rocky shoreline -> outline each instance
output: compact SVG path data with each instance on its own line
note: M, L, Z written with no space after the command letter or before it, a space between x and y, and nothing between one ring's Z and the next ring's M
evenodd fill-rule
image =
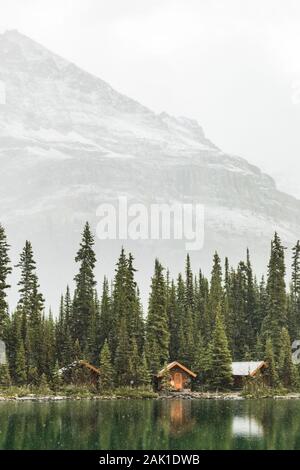
M205 392L181 392L175 393L161 394L156 397L138 397L113 395L101 396L94 395L82 397L82 396L47 395L43 396L35 395L5 397L0 395L0 402L58 402L62 401L99 400L105 401L120 400L172 400L176 399L191 400L226 400L230 401L252 399L263 399L270 398L276 400L291 400L300 399L300 393L292 393L285 395L263 396L258 398L251 396L243 396L238 392L231 393Z

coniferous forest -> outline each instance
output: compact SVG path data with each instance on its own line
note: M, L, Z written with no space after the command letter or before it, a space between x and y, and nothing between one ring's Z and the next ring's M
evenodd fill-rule
M136 269L133 255L122 250L116 264L115 275L111 283L106 277L101 284L95 277L94 272L97 259L94 249L94 240L89 224L86 223L75 259L78 267L74 280L75 288L73 293L66 285L57 314L45 310L45 301L40 289L33 247L27 240L16 267L20 274L18 284L18 303L12 312L6 299L10 286L8 282L12 269L9 254L9 245L4 228L0 224L0 338L6 345L7 364L0 365L0 385L5 388L9 385L58 388L61 384L60 370L79 360L84 360L101 369L101 376L98 386L103 391L125 386L146 388L151 386L152 377L169 362L177 360L197 373L202 380L198 385L213 389L228 389L232 383L231 361L264 360L268 363L269 384L274 388L282 387L288 390L297 390L299 386L299 370L292 360L291 342L300 337L300 241L293 248L291 279L286 279L285 249L277 233L271 242L270 257L265 277L257 278L252 268L250 251L245 252L245 259L233 268L228 259L221 260L216 251L213 258L210 278L205 277L201 271L193 272L189 255L185 261L185 271L173 280L159 260L155 260L149 293L147 312L143 312L138 286L135 280Z

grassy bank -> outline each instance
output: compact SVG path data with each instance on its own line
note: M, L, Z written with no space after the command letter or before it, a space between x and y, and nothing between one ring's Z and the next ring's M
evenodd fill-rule
M44 388L25 386L20 387L16 386L12 386L7 388L0 388L0 400L9 399L43 399L41 398L52 400L61 398L72 399L97 399L95 398L104 399L118 399L122 398L141 399L157 398L158 394L149 389L123 387L108 391L101 392L95 389L85 386L66 385L66 386L54 391L49 388Z

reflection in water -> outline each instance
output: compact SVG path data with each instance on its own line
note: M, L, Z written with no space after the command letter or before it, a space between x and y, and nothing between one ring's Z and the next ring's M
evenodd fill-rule
M192 417L192 405L191 400L173 399L169 401L167 409L167 414L169 419L170 427L170 433L175 435L184 434L188 432L191 432L197 421Z
M232 428L233 435L237 436L250 437L258 437L263 436L263 428L261 424L254 418L250 416L243 417L239 416L235 416L233 419Z
M121 450L132 449L275 449L300 449L300 401L286 400L223 401L219 400L172 400L70 401L55 403L0 403L0 449L117 449Z

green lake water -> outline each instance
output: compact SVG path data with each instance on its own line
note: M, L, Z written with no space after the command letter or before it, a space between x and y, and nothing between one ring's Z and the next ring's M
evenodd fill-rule
M90 449L107 450L116 449L123 450L143 449L147 450L164 449L174 450L203 449L300 449L300 400L264 400L240 401L191 400L122 400L118 401L72 401L40 403L30 402L0 402L0 449Z

